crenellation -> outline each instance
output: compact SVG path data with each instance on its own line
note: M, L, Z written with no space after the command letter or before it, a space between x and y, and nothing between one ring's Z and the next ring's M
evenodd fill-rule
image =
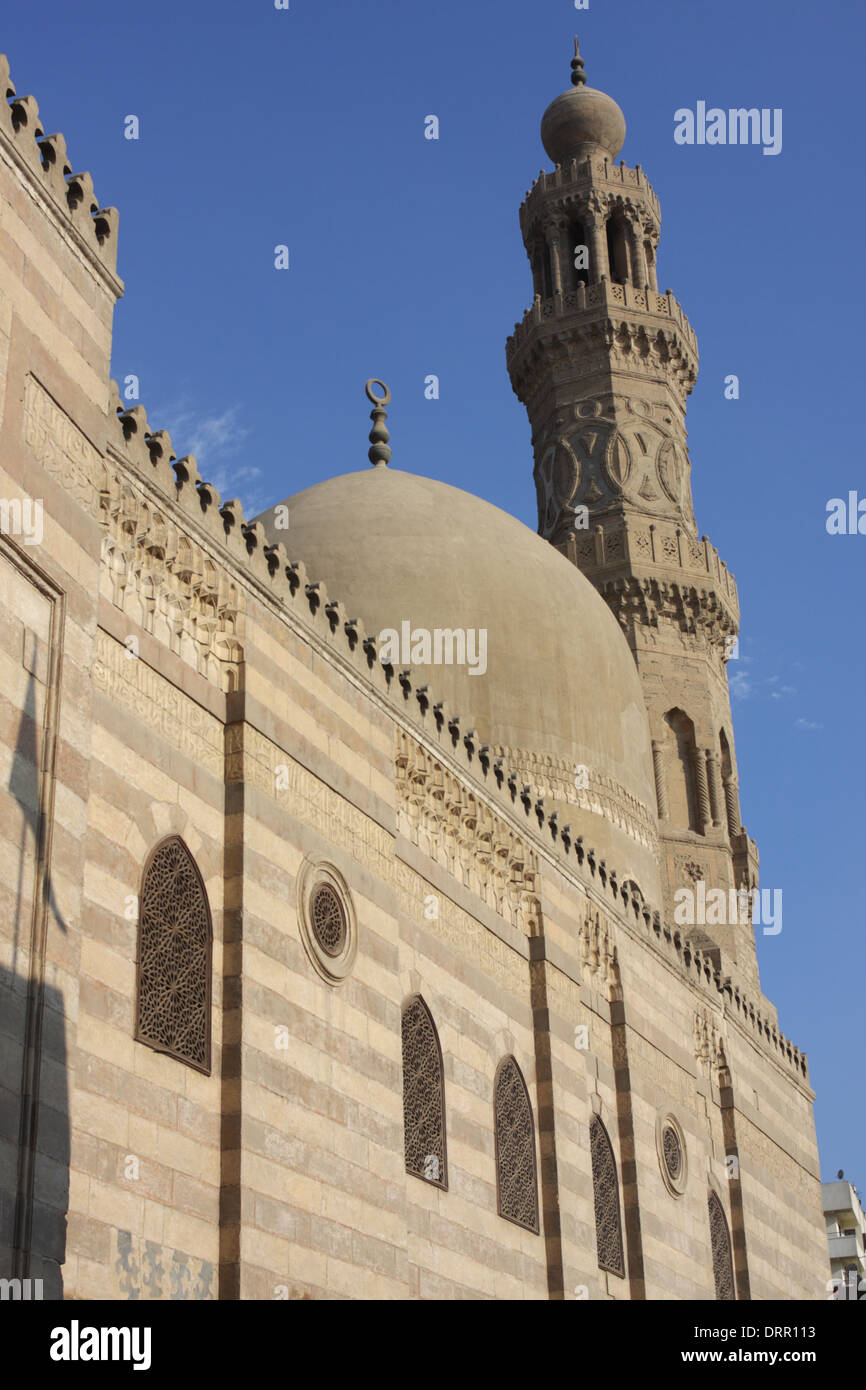
M89 173L74 173L68 158L65 138L59 133L46 136L40 122L38 103L32 95L18 97L11 79L8 58L0 54L0 79L6 98L0 105L0 130L55 205L64 211L69 226L73 227L90 253L96 256L113 276L116 268L118 215L116 208L99 206Z

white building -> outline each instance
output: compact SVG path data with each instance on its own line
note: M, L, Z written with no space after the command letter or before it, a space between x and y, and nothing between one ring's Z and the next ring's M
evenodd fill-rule
M837 1180L822 1183L822 1199L827 1231L831 1271L838 1299L857 1298L860 1288L866 1295L866 1218L857 1189L843 1177L841 1170Z

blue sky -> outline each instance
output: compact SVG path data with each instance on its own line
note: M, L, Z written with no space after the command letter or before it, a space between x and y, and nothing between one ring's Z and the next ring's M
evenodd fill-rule
M46 131L63 130L75 169L90 169L100 202L120 208L119 269L127 288L116 315L114 377L136 373L152 427L170 430L177 453L191 452L225 496L242 496L248 515L320 479L366 466L368 410L362 383L375 375L390 383L393 465L462 485L536 526L529 425L505 373L504 340L532 298L516 210L546 158L537 133L542 110L568 83L572 33L579 32L589 82L617 98L629 123L623 158L644 167L662 202L659 286L674 290L698 335L702 370L688 412L696 517L739 581L742 616L740 659L730 667L744 821L760 846L762 886L784 891L783 933L757 940L763 988L778 1006L782 1030L809 1053L824 1177L840 1168L866 1189L866 1129L862 1099L863 1012L864 536L828 536L826 501L866 487L860 416L863 393L863 9L852 0L731 0L725 4L597 0L578 13L571 0L336 0L295 0L282 12L269 0L161 0L133 5L48 0L37 11L11 6L1 33L18 93L34 92ZM675 109L707 105L783 108L783 152L768 158L756 147L682 147L673 142ZM440 141L424 140L424 116L439 115ZM274 270L274 245L289 245L290 270ZM424 400L426 374L440 376L440 400ZM726 374L739 375L740 400L723 399ZM140 117L140 140L124 139L126 115Z

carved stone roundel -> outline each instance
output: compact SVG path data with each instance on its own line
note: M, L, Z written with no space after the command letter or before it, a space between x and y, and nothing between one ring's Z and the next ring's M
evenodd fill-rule
M339 897L329 883L320 883L315 887L310 900L310 914L312 930L322 950L331 958L338 958L345 946L346 936L346 917Z
M680 451L673 440L667 439L662 444L658 454L657 469L659 480L670 500L679 506L683 504L684 473L684 462Z
M562 440L557 443L553 465L553 489L556 499L560 505L566 505L571 502L578 488L580 475L578 462L574 454L566 441Z
M682 1171L682 1151L676 1130L668 1124L663 1131L663 1156L666 1169L671 1180L676 1182Z
M338 984L351 972L357 952L357 923L347 882L333 864L306 859L298 876L298 922L302 940L313 967L329 984Z
M672 1196L679 1197L684 1193L688 1177L686 1144L683 1130L677 1119L670 1113L657 1115L656 1130L657 1149L661 1174L668 1191Z
M630 451L624 436L618 431L611 433L606 452L605 467L608 478L615 490L622 491L628 481L632 466Z
M550 534L563 507L569 505L574 497L580 483L580 468L577 457L567 441L561 439L546 449L536 470L536 480L540 526L544 535Z
M544 453L537 467L535 475L539 521L539 529L543 535L548 536L553 528L556 518L553 476L556 446L550 446Z

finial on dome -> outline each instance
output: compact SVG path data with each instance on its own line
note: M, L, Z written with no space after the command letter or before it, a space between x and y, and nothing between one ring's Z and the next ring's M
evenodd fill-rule
M368 400L375 405L370 417L374 423L369 436L371 447L368 452L368 458L373 466L387 466L391 457L391 450L388 444L390 435L385 423L388 414L383 407L391 402L391 393L386 384L379 379L372 378L366 382L365 390ZM377 396L372 387L381 387L382 394Z
M584 63L580 55L579 50L578 37L574 36L574 57L571 62L571 80L572 86L578 86L586 84L587 78L584 69Z

